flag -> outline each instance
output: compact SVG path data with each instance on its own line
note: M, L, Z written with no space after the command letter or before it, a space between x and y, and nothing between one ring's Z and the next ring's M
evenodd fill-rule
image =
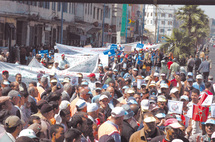
M181 114L182 114L183 102L182 101L178 101L168 100L168 107L169 111L174 113Z
M210 95L206 92L203 92L201 95L201 99L199 101L197 105L206 106L210 106L212 104L213 96L214 95Z
M209 112L209 108L208 107L204 107L199 105L193 105L193 113L192 120L203 122L205 122L207 119Z

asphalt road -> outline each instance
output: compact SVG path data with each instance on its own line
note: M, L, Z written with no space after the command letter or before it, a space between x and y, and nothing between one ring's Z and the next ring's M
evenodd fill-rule
M212 77L215 78L215 47L210 47L209 58L211 59L212 63L212 69L210 71L210 75L214 76Z

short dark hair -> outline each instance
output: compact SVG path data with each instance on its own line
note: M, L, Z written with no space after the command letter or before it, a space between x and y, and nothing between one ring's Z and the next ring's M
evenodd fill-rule
M23 97L27 98L29 95L27 91L20 91L20 95Z
M28 84L33 84L34 87L37 87L37 82L33 81Z
M61 96L61 93L56 92L52 92L54 93L50 93L47 97L46 100L49 102L53 101L60 100Z
M74 128L70 129L67 130L69 131L66 131L64 135L65 137L65 141L68 142L72 142L75 138L77 140L80 136L82 134L78 129Z
M192 93L196 93L196 94L200 95L200 91L199 90L194 88L193 90L192 88Z
M14 76L17 77L18 75L22 75L19 73L18 73Z
M16 129L18 126L21 126L19 125L14 127L10 127L10 128L5 125L4 127L6 131L6 132L11 133L13 133Z
M65 128L63 126L59 124L54 124L56 125L52 125L50 129L50 132L51 138L53 133L57 133L57 131L60 127L63 128Z
M52 101L48 103L51 104L53 108L54 109L58 109L59 107L59 106L58 102L54 101Z
M31 125L33 124L33 120L40 120L40 117L38 116L30 116L30 118L28 120L28 124Z
M205 84L205 88L207 88L211 87L211 83L210 82L206 82Z
M62 109L60 112L60 117L64 117L69 114L70 114L70 111L67 109Z
M73 128L77 128L77 124L81 124L82 125L83 124L83 120L81 116L76 114L72 117L72 118L70 122L70 124Z

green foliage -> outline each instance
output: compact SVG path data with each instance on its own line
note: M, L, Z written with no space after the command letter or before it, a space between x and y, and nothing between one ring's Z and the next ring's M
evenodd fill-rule
M179 29L174 29L171 36L169 37L165 36L166 40L166 44L165 42L161 47L164 51L169 52L173 52L173 55L176 56L180 54L191 55L189 54L194 54L195 51L197 46L204 43L207 36L208 38L209 34L209 20L208 16L204 14L204 10L200 9L198 5L185 5L177 10L176 14L176 18L181 21L182 21L182 23Z

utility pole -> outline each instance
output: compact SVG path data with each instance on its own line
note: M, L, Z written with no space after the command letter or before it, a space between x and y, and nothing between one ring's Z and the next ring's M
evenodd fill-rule
M60 42L62 45L63 41L63 18L64 6L64 2L60 3L62 4L61 15L61 38Z
M141 35L141 43L143 43L143 38L144 28L145 14L145 3L143 6L143 19L141 20L143 20L142 24Z
M103 14L102 27L102 46L103 48L104 36L104 29L105 15L105 11L106 13L105 8L105 2L103 6L104 7Z
M127 3L126 16L126 32L125 41L127 44L127 31L128 27L127 29L128 23L128 8L129 8Z
M156 17L155 24L155 37L154 38L156 42L157 35L156 37L157 33L156 35L157 31L157 24L158 20L157 13L157 4L155 4L156 8L156 10L155 17L156 15L155 19Z

